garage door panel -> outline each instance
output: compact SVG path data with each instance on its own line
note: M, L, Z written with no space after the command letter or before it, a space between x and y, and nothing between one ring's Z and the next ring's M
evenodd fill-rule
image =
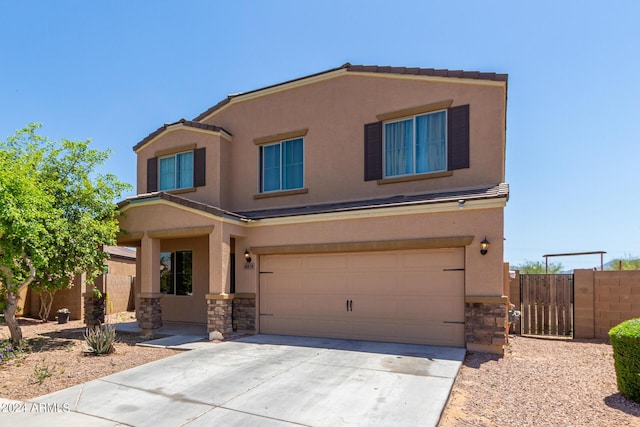
M268 278L264 277L264 286L268 288L269 292L281 294L303 292L302 283L305 276L301 273L295 273L284 273L270 274Z
M273 315L277 313L279 317L299 316L303 315L304 311L303 301L304 299L302 295L284 295L280 296L270 296L263 299L260 312L263 313Z
M464 346L464 249L450 249L393 251L359 253L287 255L264 256L262 260L274 274L261 275L260 301L261 313L268 307L270 316L261 317L261 332L410 343ZM347 311L347 301L352 301L352 306Z
M440 271L435 273L415 272L401 272L397 274L398 279L397 288L397 292L406 295L426 296L429 295L446 295L457 294L457 296L463 296L463 291L459 285L463 279L463 275L459 272Z
M390 321L396 319L398 315L397 298L392 298L378 297L366 295L358 295L351 298L349 315L354 321L358 321L363 318L368 319L371 321Z
M399 338L406 340L415 340L421 343L437 345L456 346L464 346L464 326L460 324L448 324L440 322L427 322L419 324L413 323L403 325L399 332Z
M347 298L336 295L304 295L303 300L304 314L309 317L329 317L344 316L347 312Z
M327 273L317 273L305 275L301 281L306 292L316 294L333 294L338 293L338 294L346 292L348 284L348 277L343 273L329 272Z
M461 321L464 316L464 308L459 298L451 297L441 297L437 299L437 304L433 303L426 303L419 299L414 299L404 300L401 305L398 315L399 319L421 320L428 321Z
M332 255L327 255L307 256L305 259L305 267L306 271L313 271L318 270L326 273L327 269L338 270L347 270L347 265L348 259L342 255L338 255L330 254Z
M358 295L362 294L377 295L392 295L396 291L398 280L398 276L397 272L389 271L358 271L354 272L348 273L348 291L350 295Z
M416 268L427 271L438 271L443 269L441 268L460 268L464 267L464 257L462 251L453 249L449 250L444 249L442 250L419 251L403 253L400 260L402 267L406 269Z
M347 254L350 259L349 266L351 269L362 270L369 270L374 269L380 271L397 269L398 263L398 254L387 252L373 252L371 253L359 253Z
M397 341L399 326L396 322L368 322L354 321L351 326L351 331L354 338L365 340L374 340Z
M351 327L346 319L341 320L339 319L320 319L308 318L304 320L304 326L305 334L313 336L328 336L340 338L348 338L351 334Z
M261 316L261 327L271 332L268 333L287 335L304 335L305 331L303 325L303 320L300 318L291 318L293 317L282 318L266 316Z
M292 271L297 272L301 271L303 267L304 257L302 256L297 256L293 256L279 257L265 257L261 264L261 271L274 271L283 272Z

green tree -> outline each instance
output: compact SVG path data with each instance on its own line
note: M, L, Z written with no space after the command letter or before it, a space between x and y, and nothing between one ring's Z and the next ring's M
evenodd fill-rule
M20 289L30 285L43 295L48 295L41 317L46 319L55 292L71 286L74 274L86 273L89 281L99 274L107 256L102 250L102 245L113 245L119 228L117 218L118 214L114 200L130 186L119 181L114 175L97 173L97 168L105 162L109 155L109 151L99 151L89 147L90 140L82 141L61 139L60 143L38 135L39 124L31 124L0 144L3 181L0 185L0 201L3 207L0 211L0 277L4 285L0 295L4 300L5 319L10 329L13 342L17 344L23 337L15 319L16 298Z
M520 270L520 274L543 274L547 271L546 267L546 263L541 261L531 261L527 260L519 266L511 267L515 270ZM555 274L563 270L564 266L560 263L549 263L548 268L548 274Z
M640 258L635 257L628 254L621 258L617 258L607 263L604 270L640 270Z

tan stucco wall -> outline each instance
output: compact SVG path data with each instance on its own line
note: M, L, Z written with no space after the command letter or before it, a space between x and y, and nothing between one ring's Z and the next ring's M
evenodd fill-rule
M365 211L360 215L325 217L297 217L297 222L287 218L288 224L277 224L278 220L246 224L230 224L206 215L199 215L179 207L162 204L154 204L128 209L120 226L135 233L145 229L149 233L171 227L186 230L201 227L212 231L208 234L193 238L195 243L191 244L189 238L173 239L161 239L161 251L188 249L194 245L194 268L203 276L195 281L209 286L198 287L192 300L202 305L202 311L196 310L181 297L163 297L163 316L167 321L179 319L181 309L189 321L199 322L205 319L205 296L207 292L215 294L229 292L229 270L221 267L223 249L220 245L235 237L236 269L236 293L259 293L259 255L252 254L254 268L244 268L243 251L252 247L345 242L363 242L462 236L474 236L472 243L465 248L465 295L470 296L499 296L503 294L503 209L499 207L484 209L458 208L454 202L436 212L399 215L378 216L372 211ZM485 236L490 243L489 252L484 256L480 254L480 242Z
M399 239L413 239L425 237L475 236L474 241L465 249L465 294L472 296L499 296L503 294L503 208L476 210L454 210L447 212L417 215L406 215L394 217L363 218L335 221L324 221L284 225L262 226L250 227L245 243L250 246L287 245L313 243L379 241ZM258 268L250 278L248 273L237 278L237 286L250 290L253 286L243 281L252 280L257 284ZM480 241L486 236L490 244L489 252L484 256L480 254Z
M428 78L420 76L344 73L344 75L311 84L298 84L284 91L278 88L241 96L206 119L206 123L222 127L234 135L229 139L218 134L184 129L166 132L138 151L138 193L146 193L146 160L176 146L207 146L207 185L178 195L233 211L367 199L395 195L442 191L496 184L504 181L504 164L506 83L480 80ZM440 237L473 236L473 242L465 248L465 295L470 296L500 296L504 294L503 241L503 200L488 207L460 209L453 203L410 213L363 211L361 215L301 217L279 220L265 220L247 224L230 224L212 215L177 206L165 201L145 202L138 206L133 203L126 207L120 226L140 239L149 249L156 250L157 239L161 239L162 250L180 240L185 245L188 239L150 238L149 232L207 227L212 230L196 232L197 246L205 245L194 257L208 256L208 264L199 263L206 275L209 294L228 293L229 270L227 266L230 237L236 238L236 292L258 293L260 257L252 253L254 268L245 268L242 254L246 248L263 246L395 240ZM364 124L377 121L377 115L451 99L452 106L470 104L470 168L453 171L450 175L421 180L381 184L376 181L364 181ZM259 149L255 139L302 129L307 129L304 139L304 178L306 193L278 197L258 198ZM203 294L197 309L172 297L163 298L163 318L167 320L199 316L197 322L206 321L205 299ZM154 278L144 281L140 271L153 272L150 256L138 262L138 280L136 284L142 292L150 292ZM480 241L486 236L490 243L489 253L483 257L480 253ZM131 245L141 245L132 238Z
M123 215L120 219L120 227L126 231L130 235L140 232L151 230L155 231L160 230L169 230L177 228L211 226L213 223L213 217L209 217L200 213L197 214L175 206L163 201L157 203L153 204L145 204L141 212L140 208L135 207L124 211Z
M217 134L191 130L191 128L182 129L166 132L161 137L139 150L137 154L137 194L147 193L147 159L161 155L166 151L177 147L196 148L206 147L206 186L198 188L188 194L189 198L207 203L216 206L226 205L226 189L221 189L221 183L226 182L228 147L231 142Z
M400 79L383 76L348 75L232 104L208 119L206 123L221 126L233 134L231 142L216 136L182 130L166 133L138 152L138 193L146 193L146 160L156 152L177 145L192 143L207 145L207 187L188 193L188 197L235 211L282 206L368 198L392 194L404 194L492 184L504 182L505 87L502 83L473 82L450 79L446 81ZM453 176L424 180L381 185L374 181L364 182L363 124L377 121L376 115L405 108L433 103L453 99L453 106L470 104L471 168L453 171ZM305 158L305 186L310 191L304 194L255 200L253 196L258 193L258 148L253 139L305 128L309 129L304 142ZM226 181L222 186L228 193L220 192L220 181L226 176ZM213 154L217 146L220 154Z
M206 323L207 313L205 296L208 290L208 241L206 237L189 239L179 239L163 240L160 245L162 253L166 251L193 250L193 296L181 296L163 295L161 300L162 310L162 317L164 321L174 321L198 323Z

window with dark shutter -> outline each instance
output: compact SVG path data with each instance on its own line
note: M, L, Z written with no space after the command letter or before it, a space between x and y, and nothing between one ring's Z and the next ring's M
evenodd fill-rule
M365 141L364 154L364 177L365 181L414 175L418 176L466 168L470 168L470 138L469 123L470 109L469 104L446 109L446 140L444 136L445 110L398 119L394 115L393 120L370 123L364 126ZM386 132L387 141L383 141L383 132Z
M382 157L383 153L382 128L382 122L377 122L373 123L365 124L364 129L364 180L366 181L382 179L383 171L383 161Z
M159 155L156 152L156 157L147 160L147 192L179 190L203 186L206 184L206 156L205 147L177 152L170 151L165 155Z
M147 159L147 193L156 192L158 189L158 179L157 175L158 169L158 161L157 157Z
M460 106L453 107L448 110L448 170L453 170L466 168L470 168L470 148L469 115L470 109L468 104Z

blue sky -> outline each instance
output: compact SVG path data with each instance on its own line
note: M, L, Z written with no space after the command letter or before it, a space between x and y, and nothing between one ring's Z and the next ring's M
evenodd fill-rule
M0 139L31 122L43 122L42 134L52 138L93 139L96 148L114 150L105 170L135 185L135 156L130 147L163 124L186 118L190 120L231 93L242 92L351 63L490 71L509 74L507 137L507 178L512 194L505 213L505 259L515 265L526 260L542 261L546 253L605 250L605 261L628 254L640 256L638 177L640 153L640 85L637 74L640 70L640 1L454 1L245 1L57 1L3 0L0 18ZM590 268L599 264L599 256L556 259L571 268Z

